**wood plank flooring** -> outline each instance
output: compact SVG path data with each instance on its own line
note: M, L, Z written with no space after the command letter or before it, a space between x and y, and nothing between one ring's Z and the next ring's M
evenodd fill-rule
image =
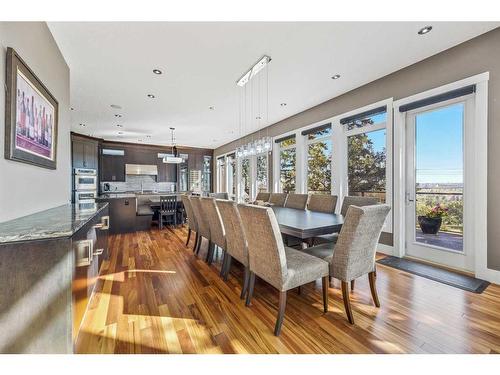
M188 249L184 246L187 230L180 227L112 236L110 240L111 259L103 263L99 279L81 328L75 348L77 353L496 353L500 352L500 286L492 285L482 294L473 294L407 273L379 265L377 269L377 284L381 308L376 308L372 303L367 277L357 280L355 290L350 295L356 325L348 324L343 307L339 282L335 281L330 290L329 313L322 312L321 281L303 287L300 295L290 290L282 334L277 338L273 334L278 302L278 292L261 280L257 280L252 306L248 308L239 298L242 275L242 267L233 267L228 283L219 278L220 258L209 267L204 261L206 241L198 258L192 252L193 238Z

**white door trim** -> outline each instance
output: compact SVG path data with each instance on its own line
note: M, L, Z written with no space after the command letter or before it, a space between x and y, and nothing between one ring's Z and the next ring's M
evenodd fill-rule
M489 71L474 76L398 100L393 102L394 116L393 143L394 169L394 203L394 256L404 257L405 253L405 184L406 168L405 157L406 153L405 146L405 131L406 113L399 112L399 106L473 84L476 84L475 103L474 136L469 155L474 156L472 173L468 179L472 183L471 190L468 194L474 200L470 232L475 251L475 265L474 270L476 277L482 278L495 283L500 283L500 271L492 270L487 267L487 144L488 124L487 120L488 98L488 89Z

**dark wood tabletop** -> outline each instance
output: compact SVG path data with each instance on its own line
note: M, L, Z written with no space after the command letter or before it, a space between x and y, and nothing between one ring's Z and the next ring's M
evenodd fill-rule
M318 212L306 210L301 210L290 208L272 206L282 233L303 239L311 238L320 235L329 234L339 232L343 224L343 216L339 214L334 214Z

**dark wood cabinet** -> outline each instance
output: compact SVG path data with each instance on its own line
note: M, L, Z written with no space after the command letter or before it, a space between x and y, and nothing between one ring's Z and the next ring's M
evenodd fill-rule
M112 234L134 232L136 228L136 211L137 201L135 197L131 198L99 198L98 201L103 202L109 202L109 233Z
M72 140L72 168L83 168L98 169L98 141L89 140L73 137Z
M101 181L105 182L116 181L125 182L125 157L120 155L101 155Z
M164 163L162 159L158 159L158 164L157 162L158 169L158 173L157 182L173 182L173 183L177 182L177 164L170 164Z

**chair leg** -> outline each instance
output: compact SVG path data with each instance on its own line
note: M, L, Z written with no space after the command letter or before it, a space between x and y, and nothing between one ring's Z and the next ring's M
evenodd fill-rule
M301 286L298 286L297 289L297 294L300 295L301 295L302 289L301 291Z
M354 290L355 284L355 280L353 280L355 279L351 280L350 285L351 283L351 292L355 291Z
M253 296L254 287L255 283L255 274L252 272L250 272L249 276L249 280L247 296L245 305L250 307L251 299Z
M209 240L209 241L206 258L205 261L210 265L211 265L213 256L213 253L215 245L212 241Z
M349 286L348 282L342 281L341 280L342 290L343 300L346 313L347 316L350 324L354 324L354 321L350 303L349 294Z
M285 291L280 291L279 298L279 306L277 318L275 326L274 333L275 336L279 336L281 331L281 329L283 322L286 306L286 302L287 292Z
M244 278L242 290L240 295L240 299L242 299L246 296L248 289L249 280L250 276L250 272L248 267L245 267L244 276Z
M329 294L328 296L329 282L329 276L326 276L322 278L322 286L323 302L324 312L327 313L328 311L328 302Z
M377 292L376 287L376 277L375 272L371 272L368 274L370 287L373 301L376 307L380 307L380 303L379 301Z
M198 233L196 233L195 238L195 242L193 248L193 252L197 252L196 251L198 245L199 237Z
M203 242L203 237L200 235L199 237L198 244L196 252L197 256L198 255L200 251L202 242Z
M377 277L377 275L376 262L374 266L374 271L373 272L375 277Z
M224 281L227 281L228 279L228 274L229 276L232 260L232 256L226 253L226 259L227 257L226 264L224 271L224 278L223 276Z
M227 259L227 257L230 255L225 252L224 251L223 255L221 267L219 276L222 278L224 276L225 270Z
M185 246L187 247L189 243L191 235L191 231L192 232L191 228L188 229L188 234Z

